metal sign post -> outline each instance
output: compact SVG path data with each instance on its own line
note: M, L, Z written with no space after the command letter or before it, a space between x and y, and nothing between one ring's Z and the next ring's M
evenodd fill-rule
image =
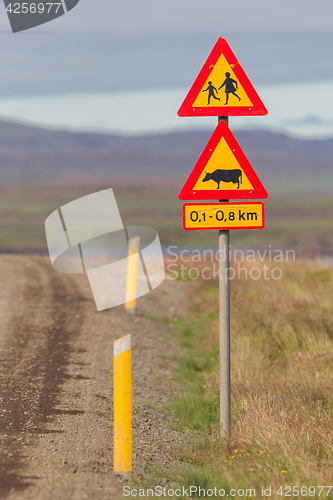
M220 335L220 430L222 435L229 439L231 434L230 381L230 301L229 244L229 230L219 230L219 313ZM228 125L228 116L218 117L218 122L223 121Z
M229 229L256 229L263 228L265 224L264 207L262 202L236 203L228 203L232 200L242 200L267 198L268 194L232 134L228 126L228 116L267 115L267 110L259 97L224 38L220 37L190 90L178 112L178 116L217 116L219 123L178 196L182 200L215 200L219 199L219 203L188 203L183 206L183 226L185 230L219 230L219 296L220 350L220 430L223 437L230 440L231 433L230 378L230 285Z
M219 313L220 317L219 321L220 325L220 422L221 434L227 438L230 438L231 415L230 406L230 291L229 268L229 230L219 230Z

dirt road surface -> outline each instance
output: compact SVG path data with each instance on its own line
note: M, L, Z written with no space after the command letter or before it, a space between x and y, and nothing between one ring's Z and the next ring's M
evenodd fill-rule
M178 282L166 281L156 290L138 300L138 314L134 317L125 312L123 306L100 312L96 308L86 275L59 274L53 270L47 257L2 255L0 259L1 290L0 297L0 499L51 500L114 499L123 498L122 489L127 482L113 471L113 341L128 333L132 333L133 379L133 474L137 481L149 472L149 464L156 465L164 472L157 484L169 484L176 467L180 466L168 451L184 437L168 428L167 416L149 408L149 402L164 402L173 390L167 358L174 348L170 340L169 323L156 322L156 317L171 318L177 312L183 314L188 305L186 285Z

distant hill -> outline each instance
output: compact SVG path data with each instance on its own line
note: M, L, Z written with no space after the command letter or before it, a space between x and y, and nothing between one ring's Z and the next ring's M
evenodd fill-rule
M88 176L120 179L157 178L165 179L178 178L181 188L181 182L185 181L211 135L210 131L181 132L147 136L131 137L91 133L76 133L64 131L47 130L8 122L0 122L0 182L44 180L79 179ZM287 193L328 192L333 191L333 139L325 140L299 140L280 134L264 131L241 131L235 133L237 140L268 191L272 194L277 193Z

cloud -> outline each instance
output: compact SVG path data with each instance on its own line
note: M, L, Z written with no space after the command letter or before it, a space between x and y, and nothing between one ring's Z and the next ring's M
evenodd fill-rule
M316 4L299 0L287 1L240 0L236 3L217 0L150 0L114 2L109 0L87 0L79 3L75 9L44 27L19 34L10 33L5 11L0 19L0 27L6 48L0 54L1 76L0 95L34 95L73 92L95 92L144 88L182 86L191 85L217 39L221 35L225 36L254 84L281 83L300 81L319 81L333 78L333 66L327 63L330 59L330 48L333 43L333 2L326 0Z

